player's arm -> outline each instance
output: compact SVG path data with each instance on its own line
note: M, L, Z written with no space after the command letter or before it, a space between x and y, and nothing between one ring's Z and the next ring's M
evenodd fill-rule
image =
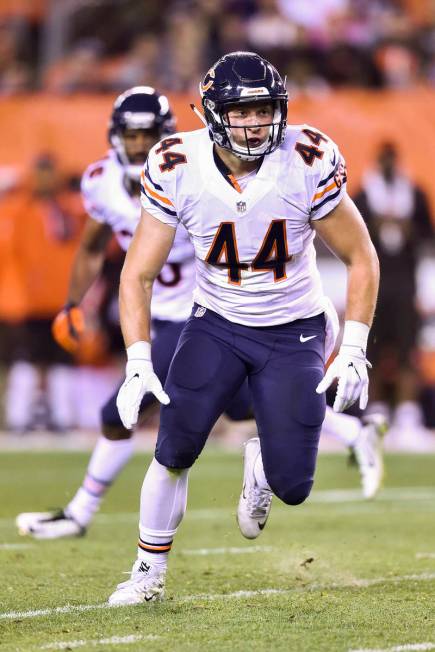
M138 341L150 342L150 308L153 282L160 272L170 252L175 235L176 229L155 218L142 208L141 218L128 250L120 278L119 302L121 327L126 348Z
M107 224L98 222L90 217L88 217L82 235L78 250L75 257L71 273L67 299L67 303L78 305L81 301L92 284L99 275L102 269L105 257L107 247L112 236L112 228Z
M349 195L344 195L339 204L324 218L314 221L313 225L317 233L331 250L347 267L348 278L347 297L345 319L364 323L370 327L372 323L376 303L379 281L379 267L378 258L361 215Z
M85 329L85 322L83 313L79 305L87 291L101 271L103 264L107 245L112 235L112 229L106 224L98 222L88 216L72 268L68 293L65 305L53 321L52 328L53 337L60 346L72 353L77 352L80 342L80 338Z
M124 426L130 430L137 422L141 402L145 392L152 392L161 403L166 404L170 401L153 369L151 358L150 329L151 320L150 309L153 284L168 256L174 240L176 229L154 217L143 208L141 218L129 248L121 274L119 300L121 326L127 353L126 378L117 395L117 407Z
M352 200L345 193L338 205L326 216L314 222L313 226L318 234L337 257L341 259L347 268L348 277L345 322L342 342L338 355L328 369L323 379L319 384L316 391L320 393L325 391L337 377L338 381L336 396L333 407L335 411L343 411L352 405L358 398L361 409L366 407L368 399L368 382L366 352L368 336L374 313L379 283L379 267L378 258L361 215Z

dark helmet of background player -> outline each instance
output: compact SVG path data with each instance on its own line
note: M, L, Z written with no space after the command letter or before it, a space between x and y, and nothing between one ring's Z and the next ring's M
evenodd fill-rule
M170 108L167 97L157 92L153 87L139 86L127 90L115 100L109 124L108 136L109 142L115 151L128 177L135 181L140 180L140 175L147 153L144 153L144 159L140 164L129 160L125 147L123 136L126 130L144 130L153 135L155 142L175 131L175 119Z
M275 67L257 53L238 51L225 55L212 66L200 83L200 90L205 117L209 131L210 138L218 145L230 151L244 160L253 160L272 152L284 141L287 115L288 94L283 80ZM232 136L228 118L228 108L237 105L264 101L271 100L274 112L270 126L269 135L265 142L255 148L249 147L246 131L246 127L239 127L245 129L245 146L237 145Z

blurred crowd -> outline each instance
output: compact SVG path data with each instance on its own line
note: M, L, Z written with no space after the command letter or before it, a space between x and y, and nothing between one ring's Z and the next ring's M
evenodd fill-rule
M290 92L318 95L343 86L360 87L375 91L382 88L404 89L417 84L435 85L435 3L430 0L239 0L167 0L164 14L158 1L126 0L0 0L0 98L21 95L29 102L36 91L66 95L78 93L114 93L142 83L177 92L195 92L206 62L215 61L223 52L251 48L272 60L286 77ZM50 334L51 321L64 304L72 261L81 236L85 215L79 189L81 170L75 175L63 173L62 161L46 150L38 154L25 177L18 176L14 168L2 166L0 178L0 391L4 399L0 412L0 427L19 434L42 428L60 433L75 428L98 428L99 409L121 377L124 358L118 323L117 286L124 255L113 242L101 277L85 298L87 333L75 358L58 348ZM381 261L382 279L379 304L369 356L374 364L371 389L373 408L387 414L399 432L414 433L435 427L435 298L433 287L435 252L434 217L425 193L404 170L396 143L382 141L354 197L366 220ZM325 258L329 254L320 247L319 254Z
M196 87L205 62L214 61L225 52L240 49L252 49L273 60L282 73L288 76L290 89L296 92L327 92L331 87L404 88L423 82L433 86L435 82L435 6L432 0L280 0L167 0L163 9L156 0L15 0L0 0L0 95L6 96L40 90L63 94L78 92L116 92L143 82L174 91L189 91Z

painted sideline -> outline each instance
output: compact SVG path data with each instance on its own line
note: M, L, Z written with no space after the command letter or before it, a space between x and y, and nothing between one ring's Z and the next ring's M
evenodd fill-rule
M422 643L406 644L382 649L378 648L374 648L354 649L348 651L350 652L410 652L414 652L431 650L435 650L435 643Z
M101 645L116 645L131 644L139 641L148 640L155 640L161 638L160 636L150 634L148 635L129 635L121 637L119 636L114 636L109 638L93 640L77 640L61 642L62 641L44 645L39 648L41 650L67 650L86 646L95 647Z
M410 581L418 582L435 580L435 573L422 573L391 577L382 577L367 579L356 579L351 582L323 584L314 584L301 588L295 587L291 589L279 589L269 588L254 590L242 590L230 593L216 594L200 594L172 598L171 603L182 603L202 600L207 601L247 598L275 595L287 595L297 592L341 589L350 588L366 588L382 584L392 584ZM28 611L13 611L0 613L0 620L19 619L31 618L61 614L84 612L94 610L123 608L116 606L110 606L106 603L92 605L65 605L61 607L43 609Z

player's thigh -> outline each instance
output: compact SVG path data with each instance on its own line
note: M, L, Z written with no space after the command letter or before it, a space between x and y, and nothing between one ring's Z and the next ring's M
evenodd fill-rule
M132 431L125 428L121 421L116 403L117 396L119 389L119 385L115 391L106 402L101 409L100 415L102 432L105 437L110 440L115 440L128 439L133 435Z
M259 435L261 440L262 457L266 476L271 487L280 498L289 504L299 504L308 496L313 483L321 428L325 413L326 403L324 394L317 394L315 390L324 373L324 366L320 356L314 352L308 352L271 360L262 371L250 377L250 383Z
M178 322L153 320L153 334L151 352L153 367L155 372L162 384L165 383L170 364L178 343L179 338L185 324L185 322Z
M171 400L170 404L161 408L160 425L156 449L156 458L161 464L173 468L187 468L192 465L202 450L212 427L231 401L246 377L246 369L244 364L234 353L224 337L220 337L213 325L208 329L205 320L200 325L190 320L181 336L177 350L170 367L165 388Z
M251 392L247 381L245 381L240 388L225 411L225 415L230 419L234 421L239 421L253 418L253 412Z

